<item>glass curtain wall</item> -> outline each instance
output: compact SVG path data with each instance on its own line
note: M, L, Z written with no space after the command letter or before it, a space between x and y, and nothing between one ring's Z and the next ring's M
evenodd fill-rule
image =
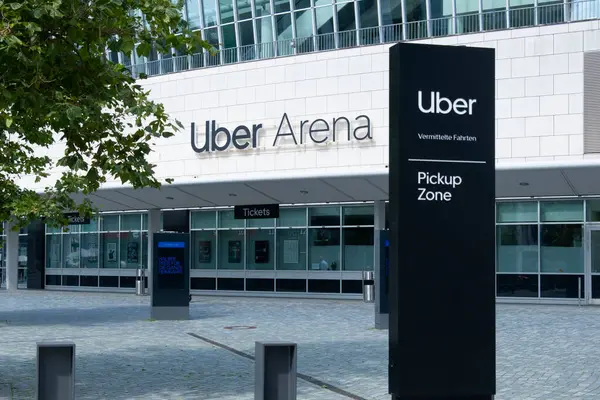
M278 219L235 220L232 210L210 211L193 211L191 215L192 270L216 270L216 278L202 278L212 274L192 274L192 287L198 289L209 288L223 290L299 291L336 293L345 292L342 283L342 272L360 272L366 269L372 269L373 260L374 210L372 205L358 206L340 206L282 208ZM334 273L323 279L310 277L311 273ZM290 273L303 273L293 277ZM256 273L261 273L261 277L255 277Z
M135 286L135 269L147 267L147 215L138 213L129 213L125 214L105 214L91 220L90 225L72 225L62 229L46 227L46 284L52 286L73 286L111 288L131 288Z
M568 298L575 299L584 292L584 248L583 244L584 228L584 201L546 201L542 202L530 201L531 202L497 203L497 295L501 297ZM579 287L580 280L582 285L580 294Z
M174 57L182 54L177 48L161 56L154 49L148 58L139 58L135 54L121 55L107 51L108 58L112 61L134 66L135 73L161 74L193 68L199 68L256 59L373 44L494 30L599 18L600 0L368 0L254 0L186 0L183 14L193 29L201 31L203 37L219 50L219 54L210 57L202 48L192 57Z

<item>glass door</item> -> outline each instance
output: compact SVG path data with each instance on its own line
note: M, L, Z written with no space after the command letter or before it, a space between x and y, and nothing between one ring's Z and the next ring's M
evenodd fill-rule
M600 226L589 226L587 234L587 242L588 244L586 254L587 258L586 267L586 283L585 287L589 289L586 290L586 297L589 303L600 305Z

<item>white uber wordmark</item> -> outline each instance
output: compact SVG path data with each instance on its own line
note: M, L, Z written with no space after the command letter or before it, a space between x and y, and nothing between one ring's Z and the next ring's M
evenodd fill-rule
M468 99L460 98L453 100L441 96L439 92L430 91L429 96L429 101L427 106L423 106L423 92L419 90L418 93L418 107L421 112L427 114L447 114L453 112L459 115L466 115L464 114L472 115L474 104L478 101L475 99Z
M456 175L444 175L438 172L434 174L419 171L417 174L417 183L421 186L429 185L434 186L447 186L449 190L432 190L426 187L418 187L418 201L435 201L450 202L452 199L452 193L449 188L454 189L463 183L463 177Z

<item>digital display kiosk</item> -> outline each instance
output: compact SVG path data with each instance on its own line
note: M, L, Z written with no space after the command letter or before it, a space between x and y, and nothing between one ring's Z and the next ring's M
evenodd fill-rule
M189 319L190 284L189 235L177 233L154 233L153 264L153 285L151 305L151 315L153 319L162 320L174 320Z

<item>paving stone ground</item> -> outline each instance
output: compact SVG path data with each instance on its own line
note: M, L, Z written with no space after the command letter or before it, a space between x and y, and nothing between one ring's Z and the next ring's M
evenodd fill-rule
M188 335L194 333L253 356L255 341L268 340L292 341L298 343L298 372L309 376L369 400L387 399L387 331L373 330L373 305L352 301L194 297L190 321L150 321L149 316L149 298L123 294L20 291L16 293L0 292L0 399L33 399L35 391L35 362L36 342L46 340L73 340L76 344L76 394L78 400L105 399L209 399L238 400L253 399L254 371L253 361ZM499 304L497 308L497 370L498 400L600 399L600 307L585 307ZM349 398L317 385L299 379L299 400L336 400ZM254 326L255 329L224 329L230 326Z

